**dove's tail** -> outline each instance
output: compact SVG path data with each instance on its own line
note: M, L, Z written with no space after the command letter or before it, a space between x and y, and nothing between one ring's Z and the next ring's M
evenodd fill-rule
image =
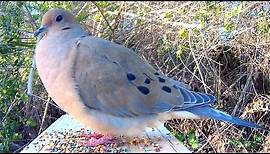
M267 129L252 122L250 122L245 120L239 119L241 118L234 117L228 114L221 111L217 110L210 106L198 106L196 107L185 109L185 111L189 112L195 115L197 115L201 117L206 117L217 120L228 122L230 122L230 123L244 126L253 128L257 128L265 130L267 130Z
M216 100L215 97L209 94L202 93L191 91L180 85L177 85L177 89L181 92L184 100L184 104L180 107L177 107L173 108L174 114L175 115L180 118L182 117L187 118L199 118L203 117L232 123L233 124L241 125L243 126L255 128L259 128L264 130L268 130L254 123L235 117L232 116L228 114L213 108L212 106Z

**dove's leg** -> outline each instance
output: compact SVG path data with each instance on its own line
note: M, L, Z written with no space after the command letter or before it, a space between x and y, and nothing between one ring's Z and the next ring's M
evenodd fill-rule
M113 139L114 139L113 137L109 135L105 135L97 133L93 132L95 133L87 134L83 134L82 136L90 140L86 141L83 143L82 144L89 146L95 146L103 144L106 144L113 143Z
M97 139L103 136L104 135L94 132L90 134L82 134L81 137L90 138L96 138Z
M91 139L87 142L84 143L88 146L95 146L103 144L114 143L112 141L112 137L108 136L103 136L97 139L91 138L93 139Z

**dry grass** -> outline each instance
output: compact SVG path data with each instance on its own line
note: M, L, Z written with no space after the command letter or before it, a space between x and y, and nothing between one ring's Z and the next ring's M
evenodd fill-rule
M270 110L269 106L270 100L270 58L269 45L270 41L269 20L270 11L266 7L270 2L239 2L242 7L238 10L236 2L196 2L108 2L109 6L101 7L100 3L86 2L78 2L77 7L73 11L78 17L87 14L87 17L81 22L85 28L87 28L92 35L109 39L132 49L144 58L156 68L168 76L181 81L189 85L192 90L214 94L217 98L216 108L226 112L254 122L270 129ZM203 120L185 120L175 119L167 122L173 131L187 133L193 129L199 142L198 147L193 150L185 139L184 143L195 152L270 152L270 137L268 132L237 126L233 126L225 123L207 119ZM42 100L35 97L28 107L30 108L32 117L34 114L40 125L43 114L43 110L46 103ZM45 121L44 128L54 121L53 117L58 118L62 113L58 114L55 107L49 104L49 109ZM44 99L47 95L44 89L39 89L43 86L39 85L34 93ZM245 145L247 141L254 142L254 147ZM256 136L261 137L263 141L255 143ZM228 32L224 32L225 26ZM30 134L28 138L34 138ZM38 128L34 134L37 134ZM241 141L236 143L233 141ZM267 22L266 27L264 22ZM264 30L265 26L267 31Z

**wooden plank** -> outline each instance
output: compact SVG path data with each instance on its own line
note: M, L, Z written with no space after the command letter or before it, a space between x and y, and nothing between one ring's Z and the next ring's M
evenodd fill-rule
M121 147L123 148L127 148L125 152L130 153L128 152L147 153L163 152L174 153L192 153L188 149L179 142L175 137L171 135L167 129L162 125L161 125L157 128L147 128L140 138L147 138L154 142L151 146L135 145L126 144ZM20 152L23 153L44 153L53 152L47 148L52 146L48 146L54 143L61 137L62 139L60 140L64 140L65 133L70 132L78 132L83 128L77 121L67 114L62 116L51 125L43 132L36 138L26 147ZM157 145L161 147L160 148L156 148L156 146ZM58 151L52 151L55 152L60 152ZM88 130L86 130L90 132L92 131ZM153 144L156 143L156 145L155 145Z
M162 135L158 130L157 128L146 128L146 130L145 130L151 140L156 140L158 138L162 139L160 141L156 143L161 149L160 151L152 151L155 152L162 152L162 153L170 151L170 152L174 152L174 153L176 152L172 147L168 141L169 140L164 139Z
M178 153L193 153L188 149L179 141L170 133L168 129L167 129L163 126L160 127L158 127L158 131L161 133L164 138L168 140L169 143L170 141L170 144L174 150Z

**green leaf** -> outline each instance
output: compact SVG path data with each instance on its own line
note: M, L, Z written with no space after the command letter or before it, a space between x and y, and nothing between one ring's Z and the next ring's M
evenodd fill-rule
M255 141L261 143L263 142L263 137L260 135L254 135Z
M191 139L190 144L193 149L197 149L199 146L197 140L192 140Z
M28 118L26 121L26 125L32 127L36 127L36 123L32 117Z
M173 129L167 124L164 125L165 127L166 128L170 131L169 132L173 133Z
M261 33L268 33L270 30L270 25L267 21L266 19L261 19L257 22L256 29Z
M244 141L244 146L247 148L251 148L252 146L252 142L250 141Z
M94 15L93 18L95 20L98 22L100 22L102 18L102 17L101 13L98 13Z
M99 7L104 8L108 7L109 5L110 7L110 3L107 1L101 1L97 3Z
M23 93L25 94L22 94L21 99L21 101L25 102L28 101L28 98L27 94Z
M236 146L240 145L240 141L236 139L231 139L230 141L229 139L229 144L230 144L235 147L238 147Z
M174 135L180 142L184 142L185 138L185 135L183 133L179 132L175 132Z
M171 19L173 16L172 12L168 12L170 11L166 12L163 14L163 17L166 19Z
M183 7L177 10L177 11L179 15L183 15L187 12L186 8Z
M79 13L81 14L76 17L76 18L78 22L80 22L86 20L88 16L88 14L84 12L81 12L83 13Z
M13 140L18 140L22 139L22 135L18 133L14 133L12 137Z
M233 23L228 23L224 25L224 31L230 33L233 31L235 27Z
M194 149L197 149L199 145L198 146L198 141L196 137L195 132L196 131L193 130L189 131L189 132L187 136L188 136L188 142L190 146Z
M176 56L177 58L181 58L181 57L185 51L186 49L186 47L182 45L181 45L177 48L179 48L176 52Z
M178 37L179 37L184 39L189 37L188 36L189 34L187 29L186 28L182 28L180 29L179 29L178 33Z
M234 8L231 13L231 17L233 17L239 15L242 10L242 4L240 4L240 5Z

